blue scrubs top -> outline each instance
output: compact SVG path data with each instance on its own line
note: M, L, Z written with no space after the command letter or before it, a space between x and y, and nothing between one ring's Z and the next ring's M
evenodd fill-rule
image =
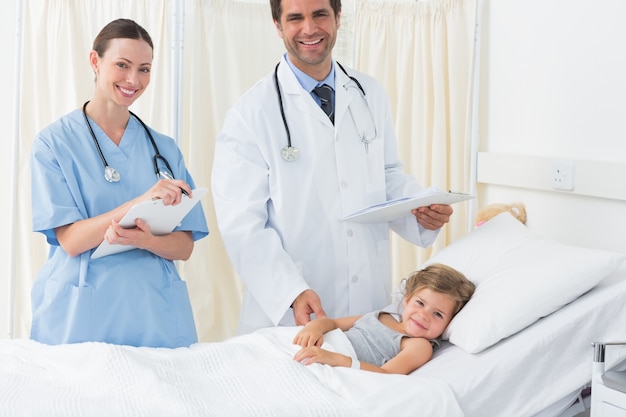
M50 246L49 257L36 278L31 294L33 314L31 338L47 344L54 344L96 341L136 346L167 347L188 346L197 341L194 319L185 282L181 280L174 263L141 249L137 249L96 259L90 257L93 249L71 258L61 247L55 236L54 228L104 213L145 192L157 182L153 162L154 150L145 130L132 115L119 145L115 145L94 121L90 122L108 164L118 170L122 179L116 183L108 183L104 177L104 167L84 119L82 111L76 109L41 131L33 143L31 162L33 231L44 233ZM176 178L185 180L193 189L195 185L184 164L182 154L173 139L151 130L160 152L168 161ZM208 228L201 204L197 204L175 230L190 231L195 241L208 235Z

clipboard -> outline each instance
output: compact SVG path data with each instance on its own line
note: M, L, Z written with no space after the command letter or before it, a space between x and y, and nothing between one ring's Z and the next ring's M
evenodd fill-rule
M147 222L151 228L151 232L155 235L164 235L170 233L180 224L183 219L208 191L208 188L199 188L192 191L192 199L183 195L181 203L174 206L171 205L165 206L161 199L157 199L140 203L132 206L119 223L122 227L127 228L135 227L135 219L140 218ZM91 255L92 260L105 256L135 249L135 246L127 245L110 244L105 239Z
M476 198L470 194L448 191L440 191L437 187L432 187L422 191L417 195L390 200L365 207L339 219L342 221L346 221L364 223L375 223L388 222L405 216L413 209L418 207L429 206L433 204L438 204L449 205L471 199Z

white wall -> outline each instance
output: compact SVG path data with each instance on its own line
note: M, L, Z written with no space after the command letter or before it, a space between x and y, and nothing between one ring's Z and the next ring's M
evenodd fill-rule
M626 219L626 202L619 199L626 189L626 175L622 174L626 165L626 81L626 56L623 45L626 34L623 18L626 14L626 3L621 0L526 0L484 0L482 18L482 46L479 130L480 142L479 151L523 156L528 163L510 168L516 180L503 185L478 185L479 204L501 202L524 201L528 211L528 226L536 232L572 244L605 248L626 252ZM529 174L536 174L545 158L579 162L580 177L574 191L554 192L525 184ZM586 187L614 187L617 193L611 198L590 198L580 195L583 179ZM583 163L617 167L618 176L604 176L600 170L583 178Z
M0 66L0 77L3 81L5 93L3 95L3 99L0 103L0 138L5 143L13 142L14 110L15 62L15 43L17 26L17 1L2 2L0 17L0 54L3 58L4 64ZM10 251L8 246L10 229L7 222L0 222L0 338L8 334L7 318L8 314L8 288L9 282L8 278L10 261ZM12 187L9 175L12 175L11 152L0 152L0 165L4 173L3 188L7 191ZM0 217L6 219L10 214L13 201L5 201L0 207ZM5 195L11 195L8 191Z
M626 60L623 43L626 38L626 27L622 22L626 12L626 3L622 0L531 0L523 1L501 0L485 0L485 18L483 29L483 55L482 100L484 145L494 152L502 152L556 155L560 157L626 161L623 143L626 124L625 111L626 83L624 79Z

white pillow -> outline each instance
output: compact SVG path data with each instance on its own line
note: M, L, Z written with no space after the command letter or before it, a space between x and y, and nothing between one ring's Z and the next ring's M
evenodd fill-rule
M571 246L537 236L532 233L509 213L504 213L495 217L431 257L423 266L433 263L446 264L464 273L477 287L472 298L452 321L442 336L468 353L477 353L525 328L540 318L550 314L589 290L614 271L626 258L625 254Z

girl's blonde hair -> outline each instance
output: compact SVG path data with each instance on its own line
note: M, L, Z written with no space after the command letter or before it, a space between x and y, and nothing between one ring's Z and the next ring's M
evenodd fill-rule
M458 313L461 309L469 300L473 294L475 289L475 285L465 277L465 275L453 268L443 264L435 263L429 265L424 268L413 273L405 280L404 298L407 299L411 297L418 291L424 288L428 288L434 291L448 295L455 301L455 307L454 314Z

